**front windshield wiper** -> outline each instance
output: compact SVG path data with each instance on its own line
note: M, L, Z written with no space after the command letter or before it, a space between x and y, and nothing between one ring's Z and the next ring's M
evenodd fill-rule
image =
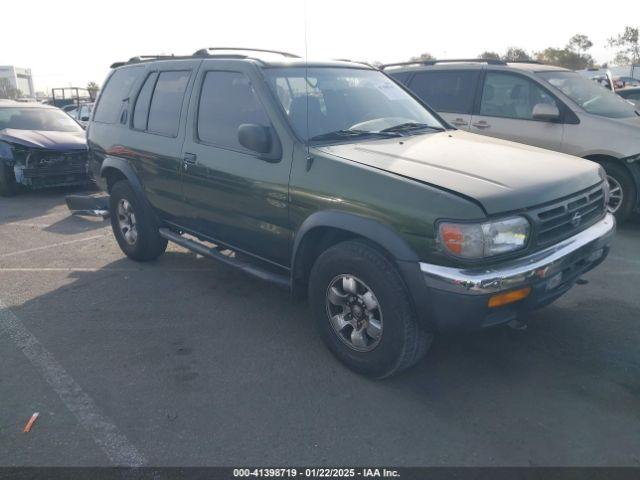
M351 138L367 136L399 137L399 134L391 131L372 131L353 129L342 129L317 135L308 139L311 141L337 140L347 138Z
M444 128L416 122L406 122L390 127L380 130L381 133L392 132L405 132L417 130L428 129L436 131L444 131Z

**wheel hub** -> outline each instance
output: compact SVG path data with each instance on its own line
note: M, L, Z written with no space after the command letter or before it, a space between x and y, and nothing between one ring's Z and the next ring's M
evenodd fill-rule
M380 341L382 334L382 313L377 299L370 287L353 275L344 274L336 277L331 281L327 290L326 305L327 314L334 330L340 339L351 348L358 351L369 351L374 349Z
M127 199L123 198L119 200L117 210L117 220L120 231L125 241L130 245L135 245L137 238L137 226L135 213L131 204Z

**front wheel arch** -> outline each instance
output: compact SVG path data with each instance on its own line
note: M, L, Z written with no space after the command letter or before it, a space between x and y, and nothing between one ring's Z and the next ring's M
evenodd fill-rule
M622 211L616 212L617 219L621 222L625 220L631 213L635 209L640 205L640 168L635 167L636 172L633 165L629 165L615 157L607 155L589 155L582 158L599 163L608 173L614 170L621 173L628 181L633 194L629 202L621 207Z

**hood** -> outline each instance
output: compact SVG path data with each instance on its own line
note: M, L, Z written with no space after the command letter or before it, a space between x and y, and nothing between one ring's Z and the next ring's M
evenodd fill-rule
M601 182L598 165L590 161L551 151L460 131L451 131L439 133L371 141L359 143L317 147L321 151L461 194L480 202L489 215L535 206L567 196Z
M84 131L76 132L44 131L25 130L15 129L5 129L0 131L0 141L18 144L25 147L32 148L45 149L55 151L87 150L86 136Z

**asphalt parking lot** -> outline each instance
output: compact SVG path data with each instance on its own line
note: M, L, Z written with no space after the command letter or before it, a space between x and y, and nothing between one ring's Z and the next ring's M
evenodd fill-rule
M326 350L315 332L305 303L291 301L283 291L174 246L156 262L140 265L123 257L106 221L69 216L62 191L47 191L0 200L0 465L141 465L399 465L640 465L640 218L620 227L611 255L601 267L585 276L589 284L578 286L553 305L530 316L530 327L524 332L501 328L470 335L440 337L420 365L400 377L380 382L364 379L343 368ZM21 431L33 412L41 413L29 434Z

